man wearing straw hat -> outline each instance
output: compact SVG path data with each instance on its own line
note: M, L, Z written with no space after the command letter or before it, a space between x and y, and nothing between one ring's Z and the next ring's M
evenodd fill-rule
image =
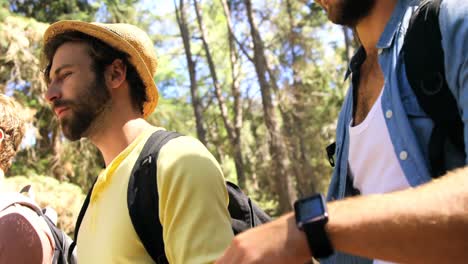
M64 136L73 141L87 137L100 151L107 167L98 177L90 197L89 205L82 221L77 239L77 260L82 263L148 263L154 261L146 251L134 229L127 207L127 189L131 171L146 141L154 131L162 129L152 126L145 120L154 110L158 101L158 92L154 81L157 65L157 61L153 45L146 33L134 26L126 24L106 24L75 21L61 21L51 25L44 34L44 55L47 65L45 72L48 87L45 97L50 103L61 125ZM170 141L161 148L157 162L157 192L159 196L159 216L155 215L155 222L158 216L163 228L165 254L169 263L210 263L220 256L233 237L227 208L228 197L221 168L215 159L199 141L191 137L181 136Z

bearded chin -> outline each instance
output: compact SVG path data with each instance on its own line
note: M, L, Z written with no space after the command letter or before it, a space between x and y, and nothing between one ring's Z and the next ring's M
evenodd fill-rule
M111 102L111 97L102 78L96 78L92 83L85 88L82 94L78 97L76 101L69 101L67 106L71 108L71 112L69 116L64 117L61 121L61 125L64 136L71 141L75 141L88 136L94 132L100 125L100 121L108 108L110 108Z
M332 22L336 24L347 26L352 28L356 27L357 23L363 18L369 15L375 4L375 0L340 0L335 8L329 13L329 17Z
M71 141L75 141L87 136L89 128L90 128L93 122L95 117L88 113L81 113L68 119L64 119L61 123L63 133L66 138Z

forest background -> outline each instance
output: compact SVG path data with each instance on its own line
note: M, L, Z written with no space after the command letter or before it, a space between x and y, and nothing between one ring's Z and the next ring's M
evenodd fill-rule
M289 211L295 199L317 192L325 192L331 175L331 168L324 148L333 141L338 112L347 88L344 76L351 55L356 46L351 30L330 24L320 6L311 1L295 0L100 0L0 0L0 92L16 98L21 104L28 122L27 134L13 165L0 185L1 190L17 190L25 184L32 183L36 191L36 198L42 206L51 205L59 213L59 227L71 233L85 193L104 166L103 160L96 148L88 141L68 142L61 133L59 125L43 96L46 88L41 76L41 59L42 35L49 24L64 19L134 24L145 30L154 42L159 59L158 73L155 79L162 97L156 110L149 118L150 123L196 137L205 144L221 164L226 179L235 182L255 201L273 217Z

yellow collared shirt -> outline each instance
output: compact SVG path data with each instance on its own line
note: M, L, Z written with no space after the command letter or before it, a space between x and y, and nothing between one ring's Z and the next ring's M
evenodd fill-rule
M196 139L186 136L182 136L169 141L160 151L157 163L157 176L159 200L159 219L163 227L163 237L165 244L166 255L170 263L211 263L222 255L232 239L233 235L231 227L229 214L227 210L228 196L222 172L218 163L205 147ZM128 182L131 171L145 143L151 134L159 128L153 128L144 132L112 161L108 168L99 175L91 200L81 225L77 243L78 263L153 263L151 257L147 254L132 225L127 206L127 194Z

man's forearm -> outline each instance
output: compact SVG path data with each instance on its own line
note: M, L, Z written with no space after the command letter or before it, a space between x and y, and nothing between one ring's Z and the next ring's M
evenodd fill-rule
M450 174L418 188L393 193L358 197L328 203L329 219L326 229L332 244L336 250L373 259L380 259L403 263L455 263L466 262L468 255L468 168ZM289 213L270 223L246 231L235 237L231 244L216 264L259 263L303 263L310 259L310 252L305 234L296 227L294 213Z
M418 188L388 194L360 197L329 203L329 221L327 228L332 243L336 250L367 257L409 263L454 263L468 260L468 169L464 168Z

